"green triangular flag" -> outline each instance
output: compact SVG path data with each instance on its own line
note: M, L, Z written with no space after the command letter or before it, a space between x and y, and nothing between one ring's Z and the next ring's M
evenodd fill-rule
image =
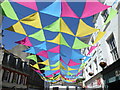
M59 65L60 63L60 61L58 61L58 62L52 65L49 66L55 67Z
M111 8L109 15L107 19L104 24L105 26L108 22L109 24L109 20L110 21L116 16L117 12L118 11Z
M44 35L44 31L42 30L41 30L37 32L28 36L29 37L31 37L40 41L45 41L46 40Z
M39 69L42 70L50 70L50 66L46 66L46 67Z
M26 59L30 59L35 61L36 62L37 62L37 58L36 55L31 55L27 57L26 58Z
M53 23L43 28L43 29L48 30L54 32L60 32L60 18Z
M60 45L64 45L70 47L68 44L65 40L63 36L62 35L61 33L60 40Z
M91 46L87 44L86 44L78 39L79 38L75 38L74 43L72 47L72 49L81 49Z
M14 10L8 0L5 0L5 1L1 3L1 6L3 10L7 17L8 17L15 20L19 20Z
M68 71L67 75L75 75L73 73L69 72Z

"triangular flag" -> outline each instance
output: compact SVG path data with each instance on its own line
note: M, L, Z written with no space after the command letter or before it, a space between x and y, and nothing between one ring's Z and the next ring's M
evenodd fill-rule
M59 70L60 69L60 65L55 68L50 70Z
M50 58L51 63L53 61L58 61L60 59L60 55L58 54L54 56L55 57Z
M91 46L89 51L87 55L88 55L98 46Z
M23 38L25 39L15 42L16 43L21 44L27 46L32 46L32 44L29 39L28 37Z
M68 71L74 70L78 70L76 69L70 68L68 65Z
M98 34L93 44L97 43L104 35L106 32L98 32Z
M19 20L16 14L9 1L7 0L3 0L5 1L1 3L1 6L3 10L7 17L8 17L15 20Z
M48 52L46 51L40 51L40 52L35 55L37 55L42 56L46 58L48 58Z
M46 61L42 62L38 62L38 64L50 65L49 64L49 60L47 59Z
M36 55L29 55L31 56L27 56L26 59L30 59L35 61L36 62L37 62L37 58Z
M101 3L96 0L92 0L92 2L91 2L88 0L86 0L86 2L84 10L82 14L81 18L85 18L91 16L100 12L104 10L105 10L111 6L108 6Z
M34 0L26 0L28 1L20 0L11 0L13 1L24 6L34 10L37 11L38 11L37 4L36 6L36 1Z
M67 75L75 75L73 73L69 72L68 71Z
M94 28L89 26L80 19L77 32L76 35L77 37L81 37L89 35L99 30L100 29L96 29Z
M44 76L47 77L53 77L53 75L47 75L49 76Z
M58 46L48 50L49 52L56 53L60 53L60 45L58 45Z
M76 76L80 75L81 73L82 75L82 71L80 71Z
M42 70L50 70L50 66L44 66L46 67L39 69Z
M91 46L89 45L84 43L77 38L75 38L74 43L72 47L72 49L81 49Z
M71 35L75 36L73 33L66 24L62 18L60 18L60 32L66 33Z
M60 61L67 65L65 61L63 61L62 57L60 57Z
M82 63L78 63L74 62L71 58L68 64L68 66L72 66L79 65Z
M80 59L84 57L85 56L76 52L77 51L72 50L71 60L72 59Z
M44 31L42 30L41 30L37 32L28 36L29 37L31 37L38 40L39 41L45 41L46 40L44 35Z
M60 69L67 70L62 64L61 62L60 65Z
M62 8L61 17L68 17L79 18L73 11L65 0L62 0Z
M55 74L60 73L60 70L57 70L57 71L52 74Z
M38 70L32 69L36 72L42 74L40 70Z
M34 47L30 47L29 49L22 51L25 52L35 54L36 54Z
M39 14L38 12L35 13L30 15L20 20L20 22L21 22L28 25L32 26L36 28L42 28L42 26Z
M58 62L52 65L49 66L54 67L59 66L60 62L59 60Z
M87 55L83 62L84 63L88 60L90 59L88 58L92 58L88 56Z
M39 70L40 69L38 65L38 64L31 65L31 64L29 65Z
M56 0L56 1L41 11L40 12L51 15L58 17L60 17L61 11L61 4L60 0Z
M17 22L17 23L6 29L7 30L11 31L21 34L28 36L27 35L25 31L20 22Z
M60 45L64 45L68 47L70 47L64 38L62 34L61 33L60 41Z
M44 43L34 46L35 47L36 47L40 49L47 50L46 42L42 42Z
M105 25L115 17L118 11L111 8L109 15L107 18L107 19L104 24Z
M43 28L43 29L48 30L54 32L60 32L60 18L51 24Z

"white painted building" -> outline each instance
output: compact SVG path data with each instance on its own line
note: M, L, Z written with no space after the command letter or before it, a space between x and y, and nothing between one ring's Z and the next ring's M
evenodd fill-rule
M107 81L105 77L104 79L104 74L101 73L106 71L104 70L103 70L99 64L104 61L107 64L105 68L108 69L106 68L112 67L113 63L117 62L119 57L120 57L120 50L118 50L120 47L118 43L118 38L120 35L120 33L118 29L120 28L119 19L118 17L120 16L120 0L108 0L104 0L104 4L112 6L113 9L118 10L118 12L116 16L106 25L103 25L108 16L110 12L110 8L94 16L95 28L97 28L104 32L105 31L106 33L100 41L95 44L96 45L98 44L99 46L93 50L93 52L88 56L93 56L85 63L87 63L84 70L83 76L86 78L84 82L84 86L88 88L102 88L100 89L110 86L105 86L105 82L106 83L110 84L109 79ZM98 34L96 31L91 37L89 42L90 46L94 41ZM85 55L87 54L90 48L85 48L87 49L82 49L82 51L81 53ZM93 74L91 77L89 74L91 71ZM119 77L118 82L120 79ZM107 72L110 73L112 72ZM116 1L116 3L114 2ZM105 75L107 75L106 73ZM120 78L120 75L119 76Z

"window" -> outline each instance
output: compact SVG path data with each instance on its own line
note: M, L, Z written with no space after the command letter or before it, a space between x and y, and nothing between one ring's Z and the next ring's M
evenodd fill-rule
M97 60L95 58L94 62L96 66L96 70L98 70L97 64Z
M108 16L108 11L106 10L104 10L101 14L104 19L104 23L105 22Z
M18 79L18 74L16 73L14 73L12 81L12 83L17 83Z
M112 33L109 38L106 40L110 48L110 53L112 54L113 58L113 60L118 60L119 56L118 55L117 48L115 42L114 35Z
M120 6L120 2L119 2L117 7L116 8L119 12Z
M3 81L8 82L9 81L10 73L8 70L4 70L3 76L2 80L3 78Z

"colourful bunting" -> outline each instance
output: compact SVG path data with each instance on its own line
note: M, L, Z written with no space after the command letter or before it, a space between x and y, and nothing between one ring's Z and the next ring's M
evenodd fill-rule
M37 55L42 56L46 58L48 58L48 52L46 51L40 51L40 52L35 55Z
M37 59L36 55L29 55L31 56L27 56L26 59L30 59L36 62L37 64Z
M105 5L101 3L96 0L92 0L92 2L91 2L88 0L86 0L86 4L83 12L81 17L79 18L85 18L93 15L105 10L111 6L109 6Z
M19 20L16 14L9 1L8 0L4 0L3 4L2 2L1 5L1 6L6 16L14 20Z
M29 65L39 70L40 69L38 65L38 64L31 65L31 64Z
M13 1L24 6L34 10L37 11L38 11L37 4L36 6L36 1L34 0L26 0L28 1L20 0L11 0Z
M72 47L72 49L81 49L91 46L89 45L84 43L77 38L75 38L74 43Z
M40 12L51 15L58 17L60 17L61 11L61 4L60 0L56 0L56 1L41 11Z
M32 26L36 28L42 28L42 26L39 13L37 12L35 13L30 15L20 20L20 22L21 22L28 25Z
M78 63L74 62L71 58L68 64L68 66L72 66L79 65L82 63Z
M41 30L37 32L28 36L29 37L31 37L38 40L39 41L45 41L46 40L44 35L44 31L42 30Z
M104 35L106 32L100 32L102 31L98 32L98 34L93 44L97 43Z
M40 49L47 50L46 42L42 42L44 43L34 46L35 47L36 47Z
M49 52L56 53L60 53L60 45L58 45L58 46L48 50Z
M89 26L80 19L77 32L76 35L77 37L81 37L89 35L99 30L100 29L96 29L94 28Z
M50 70L50 66L44 66L46 67L39 69L42 70Z
M38 62L38 64L50 65L49 64L49 60L47 59L46 61L42 62Z
M15 42L16 43L21 44L27 46L32 46L32 44L29 39L28 37L25 37L23 40Z
M17 23L10 27L5 30L7 30L11 31L21 34L28 36L27 35L24 29L19 21Z

